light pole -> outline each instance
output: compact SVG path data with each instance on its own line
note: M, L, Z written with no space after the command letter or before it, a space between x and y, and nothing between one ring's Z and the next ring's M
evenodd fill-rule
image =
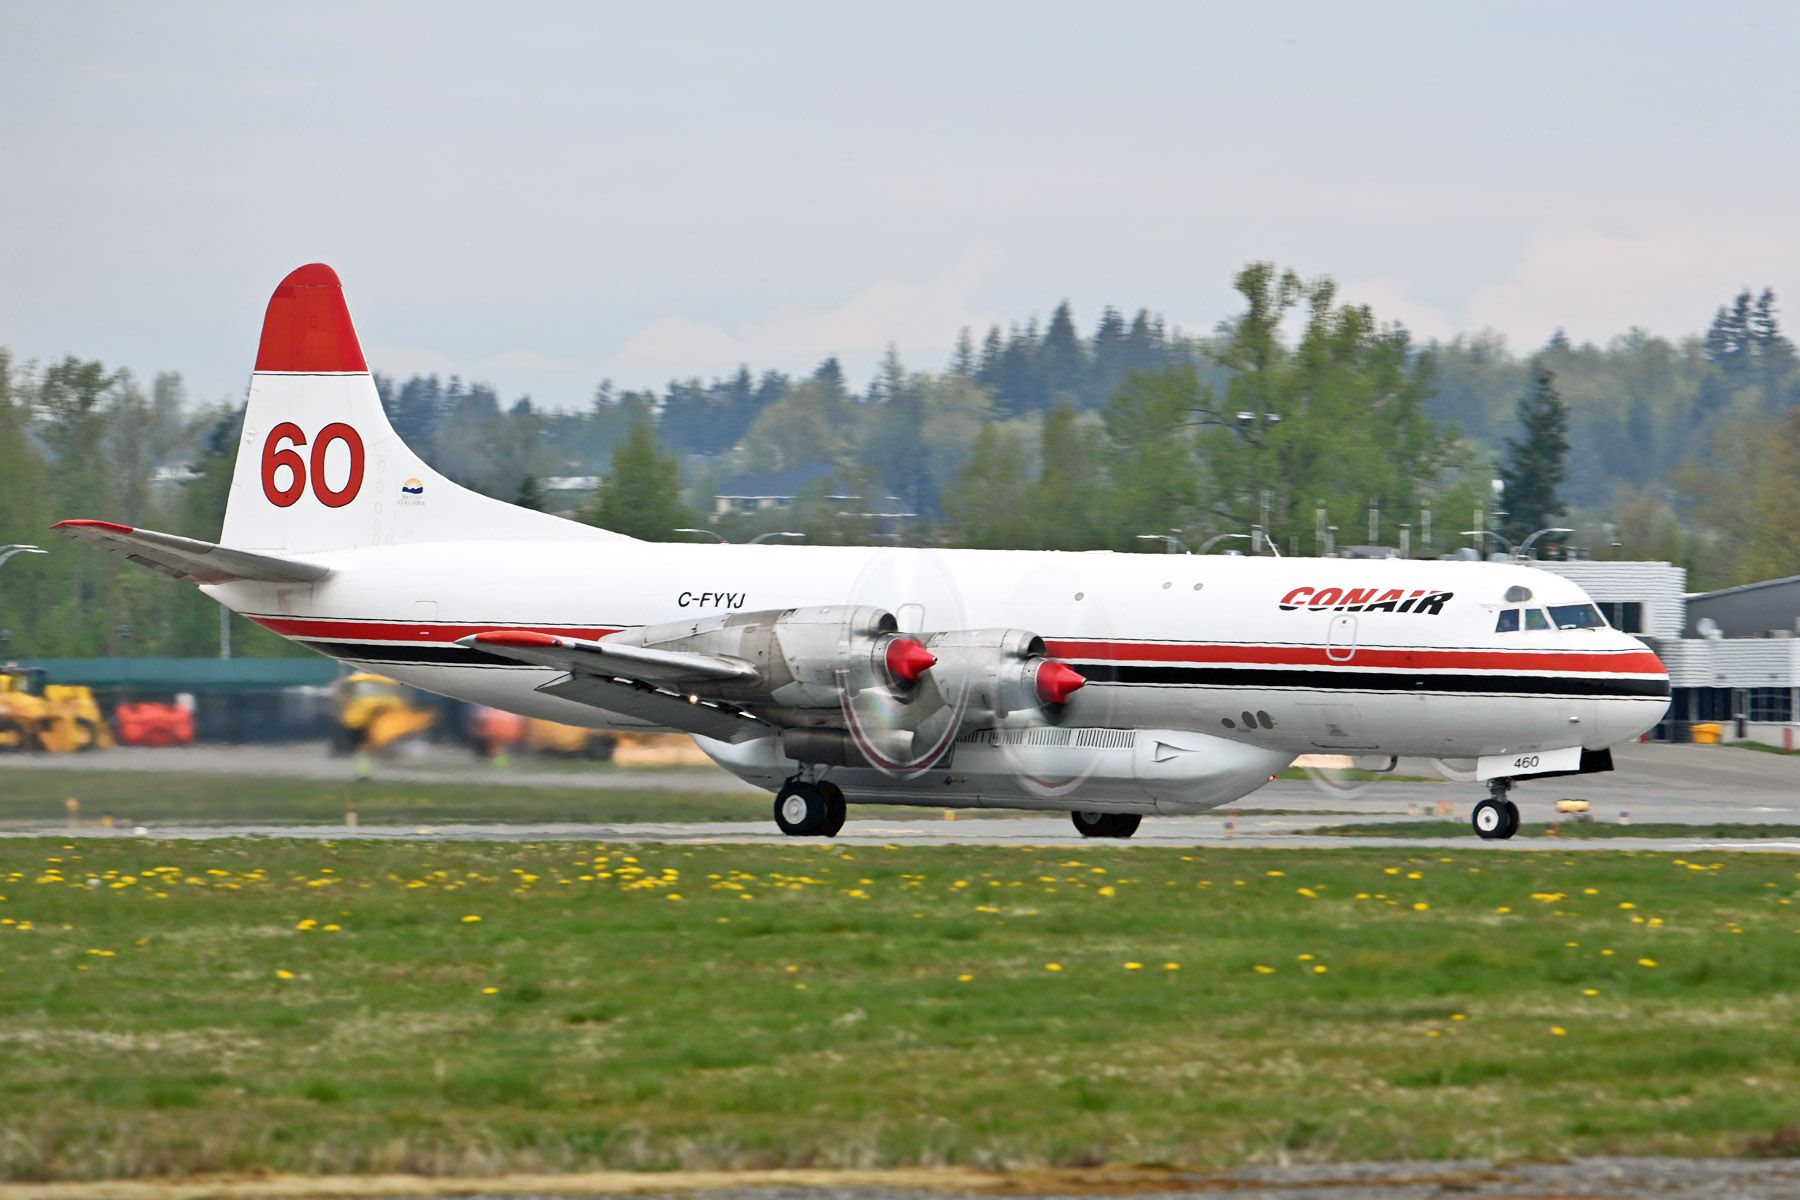
M1564 535L1573 533L1574 529L1566 528L1552 527L1538 530L1529 535L1519 547L1516 553L1516 557L1522 560L1530 560L1532 546L1540 538L1547 534L1554 535Z
M806 535L802 532L790 531L774 531L757 535L751 539L750 544L764 544L776 539L804 539Z
M1477 538L1484 536L1493 538L1504 546L1509 557L1511 557L1513 552L1512 544L1500 534L1491 530L1483 529L1461 531L1462 535Z
M1207 554L1214 545L1223 540L1234 539L1247 539L1252 535L1245 533L1222 533L1207 539L1196 552L1201 555Z
M682 527L673 530L673 532L693 534L710 538L719 543L725 543L727 539L714 530L695 528Z
M23 553L46 554L46 551L34 545L22 544L11 544L4 546L0 546L0 565L4 565L11 557Z
M1179 552L1185 554L1191 553L1182 541L1177 537L1170 534L1141 534L1135 536L1136 540L1158 541L1164 544L1166 554Z

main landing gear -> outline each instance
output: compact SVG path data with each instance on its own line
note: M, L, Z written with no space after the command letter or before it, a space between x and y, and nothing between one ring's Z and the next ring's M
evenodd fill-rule
M1141 822L1141 816L1137 814L1074 811L1070 815L1075 828L1083 837L1128 839L1136 832Z
M829 781L811 782L795 777L785 783L774 801L774 819L784 834L799 837L813 836L834 837L839 833L847 818L847 805L841 789Z
M1470 821L1476 834L1484 840L1503 840L1512 838L1519 829L1521 819L1517 805L1506 796L1512 785L1511 779L1501 778L1489 781L1489 797L1475 804Z

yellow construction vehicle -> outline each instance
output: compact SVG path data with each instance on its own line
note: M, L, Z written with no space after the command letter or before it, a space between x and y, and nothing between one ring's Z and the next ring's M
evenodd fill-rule
M359 751L379 752L426 731L435 723L436 710L417 704L413 690L389 678L371 673L355 673L342 678L337 685L338 720L332 735L333 753L347 754Z
M0 752L42 750L60 754L110 747L115 744L110 728L102 716L89 686L47 684L45 670L8 664L0 668Z

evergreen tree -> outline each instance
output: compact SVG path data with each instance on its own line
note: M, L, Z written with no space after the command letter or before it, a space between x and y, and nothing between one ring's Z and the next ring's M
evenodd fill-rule
M646 414L638 418L613 452L610 471L597 487L591 501L578 512L578 519L611 531L646 540L672 540L676 529L694 523L683 503L679 466L674 457L663 450L652 422Z
M537 511L546 511L547 503L541 484L535 474L527 473L522 479L514 502L517 506Z
M1553 525L1566 511L1558 492L1565 479L1569 410L1558 394L1552 373L1540 363L1535 366L1531 389L1518 403L1517 416L1522 436L1506 440L1507 460L1501 470L1507 514L1501 533L1516 545L1534 532Z

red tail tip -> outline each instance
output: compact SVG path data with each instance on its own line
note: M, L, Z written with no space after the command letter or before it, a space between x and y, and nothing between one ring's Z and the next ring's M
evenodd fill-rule
M267 307L255 370L281 372L366 372L368 368L344 300L341 283L333 268L316 262L296 269L278 285Z
M1070 695L1085 685L1087 681L1084 676L1062 663L1050 661L1040 666L1036 676L1036 689L1041 702L1047 704L1060 704L1066 702Z
M906 683L914 683L938 661L921 642L908 638L898 638L888 645L885 660L887 669L891 676Z

